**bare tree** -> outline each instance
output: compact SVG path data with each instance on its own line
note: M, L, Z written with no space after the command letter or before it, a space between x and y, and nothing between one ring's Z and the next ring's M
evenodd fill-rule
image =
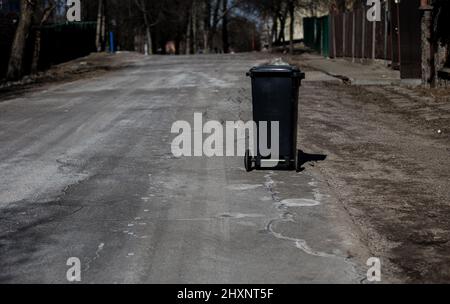
M159 24L163 20L164 16L163 17L162 8L166 5L165 1L161 0L156 1L146 0L135 0L135 4L141 13L144 24L146 40L148 48L148 52L150 55L153 54L153 45L152 28Z
M212 49L214 48L213 43L213 39L215 35L220 24L222 23L222 46L225 52L229 52L228 23L231 13L237 8L247 3L243 0L227 1L229 0L216 0L214 3L214 8L213 8L211 24L209 34L209 48Z
M46 23L56 7L56 3L55 0L49 0L47 4L47 6L44 10L41 20L38 27L36 28L35 35L34 49L33 54L31 72L33 73L37 73L41 49L41 30L42 26Z
M152 52L153 47L153 43L150 26L151 27L150 23L148 19L148 14L146 2L145 0L135 0L135 2L137 6L140 10L142 14L144 22L146 37L148 52L151 56Z
M104 0L98 0L98 10L97 19L96 38L96 44L97 52L98 52L102 51L103 47L103 43L104 37L103 32L103 26L105 17L104 10Z
M21 0L20 3L21 8L19 20L11 50L11 54L8 66L7 79L14 80L18 79L22 76L23 68L23 59L26 45L26 41L29 35L32 22L35 12L37 4L37 0Z
M222 3L222 11L223 15L222 20L222 42L223 52L225 53L229 53L229 45L228 26L228 12L229 14L228 7L228 2L227 0L223 0Z
M239 43L241 49L246 45L241 39L250 39L248 43L256 39L259 26L249 27L253 34L249 36L247 31L241 35L236 30L236 24L245 24L245 8L250 6L259 7L269 6L271 10L266 9L265 15L274 18L274 37L284 37L284 23L287 19L285 7L280 4L289 0L135 0L131 1L113 0L98 0L96 1L83 1L83 7L82 12L84 21L97 21L96 33L94 37L97 51L104 51L106 39L106 31L115 31L118 42L122 49L133 50L145 43L150 54L157 50L164 51L166 43L171 42L176 46L177 53L197 53L200 47L206 52L216 49L222 49L228 53L231 44ZM12 46L7 75L8 79L17 79L23 76L23 66L25 50L29 37L35 37L32 46L34 46L31 61L31 72L37 72L44 42L44 35L43 26L49 22L54 15L56 17L66 0L20 0L21 6L20 18ZM31 29L35 21L35 35L31 35ZM250 17L249 24L257 24ZM233 36L229 35L233 26Z
M197 53L198 45L198 37L197 33L198 25L197 21L198 17L198 9L199 9L197 0L193 0L192 9L192 21L191 19L192 25L192 29L193 49L193 53L195 54Z
M294 53L294 44L295 24L295 17L296 1L294 0L289 0L288 2L288 6L290 22L289 28L290 48L290 54L293 55Z
M186 55L192 54L191 53L192 38L193 24L193 14L191 10L188 10L188 19L186 37Z
M219 17L220 7L221 0L216 0L213 13L213 17L211 29L210 34L210 43L209 47L212 51L213 47L213 38L217 30L217 27L220 21Z
M209 42L211 26L211 11L212 7L211 2L210 0L204 0L203 12L204 16L203 26L202 31L203 29L203 47L205 52L208 52L210 46Z

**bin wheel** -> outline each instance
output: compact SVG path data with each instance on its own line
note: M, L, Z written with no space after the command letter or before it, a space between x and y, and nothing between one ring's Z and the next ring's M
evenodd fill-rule
M301 158L302 156L300 151L297 151L295 157L295 168L296 172L300 172L302 170L301 165Z
M255 159L255 166L257 170L260 170L262 166L262 160L261 156L257 156Z
M248 150L246 150L244 161L245 165L245 168L247 172L251 172L252 170L252 157L250 155L250 151Z

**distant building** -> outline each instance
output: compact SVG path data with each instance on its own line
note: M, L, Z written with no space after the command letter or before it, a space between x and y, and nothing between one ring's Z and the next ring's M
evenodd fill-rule
M329 7L325 5L315 5L314 7L308 8L297 8L295 15L294 36L294 40L299 40L304 39L304 30L303 26L304 26L303 18L312 17L322 17L329 14ZM286 22L284 34L286 39L286 41L290 41L290 18L288 17Z
M290 42L290 19L287 13L284 27L280 28L282 25L281 18L278 18L275 25L273 19L269 16L265 17L261 25L261 43L264 48L268 48L272 44L276 46L285 45ZM321 4L312 1L309 7L305 7L297 8L295 12L294 33L294 41L297 42L304 39L303 19L307 17L321 17L327 15L329 12L329 6L322 3Z

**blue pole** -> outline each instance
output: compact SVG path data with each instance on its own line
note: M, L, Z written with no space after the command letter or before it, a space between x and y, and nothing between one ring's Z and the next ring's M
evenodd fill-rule
M115 47L114 34L111 30L110 35L110 53L114 53L115 51Z

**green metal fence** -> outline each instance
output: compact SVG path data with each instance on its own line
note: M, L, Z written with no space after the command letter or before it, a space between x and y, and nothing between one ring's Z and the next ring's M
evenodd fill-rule
M76 22L74 23L68 23L49 25L41 28L42 34L42 42L41 55L39 61L39 67L44 70L52 65L72 60L76 58L85 56L92 52L96 52L96 47L95 43L96 39L96 22Z
M330 19L328 15L323 17L317 17L305 18L303 19L304 35L304 42L306 46L314 50L327 58L329 55L329 30L330 28L329 23Z
M85 56L92 52L96 52L96 22L79 22L75 23L67 23L46 25L41 27L41 48L38 66L40 70L44 70L53 65L68 61ZM5 18L0 18L0 79L5 77L11 49L16 28L16 24L12 20ZM32 30L26 45L23 62L23 70L24 74L30 73L32 59L34 47L35 34L37 29L35 26Z

